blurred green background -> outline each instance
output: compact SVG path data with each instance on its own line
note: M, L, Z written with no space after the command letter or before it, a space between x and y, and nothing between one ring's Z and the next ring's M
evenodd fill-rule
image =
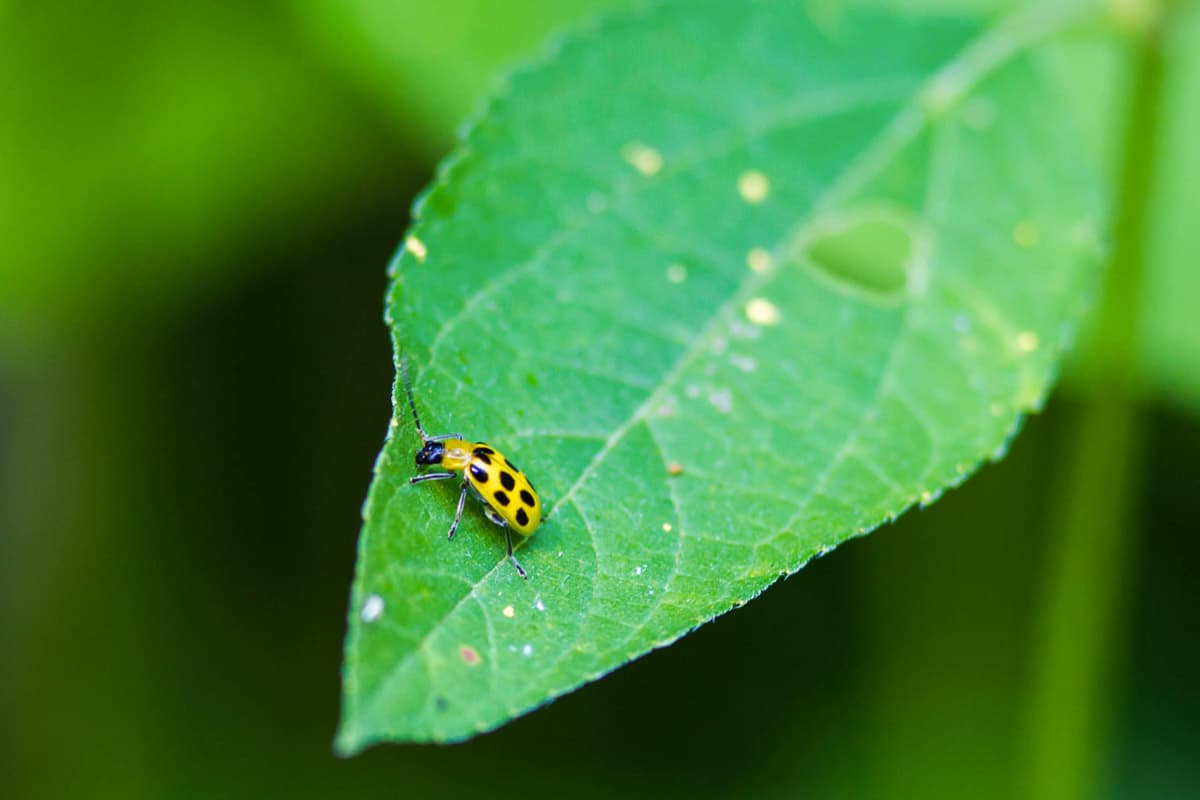
M688 790L697 796L1008 797L1061 786L1065 796L1164 797L1200 795L1200 642L1194 634L1200 558L1195 506L1200 445L1200 242L1193 188L1200 179L1200 20L1194 3L1177 7L1152 70L1155 103L1137 102L1147 76L1135 32L1089 31L1063 49L1100 102L1078 97L1083 142L1120 186L1133 148L1121 144L1130 121L1143 121L1145 196L1117 231L1142 243L1123 256L1144 265L1133 340L1096 339L1007 456L934 505L812 564L744 609L495 733L457 747L382 746L350 761L333 757L345 604L352 575L360 506L390 413L391 350L381 318L386 266L406 227L409 205L502 65L530 55L550 30L625 0L235 3L160 5L137 0L69 7L9 0L0 4L0 791L4 797L323 797L365 793L397 796L648 797ZM1130 426L1099 479L1077 478L1080 428L1113 369L1138 376L1117 416ZM1069 535L1072 502L1100 509L1110 493L1129 501L1094 569L1088 535ZM930 1L918 5L963 8L997 3Z

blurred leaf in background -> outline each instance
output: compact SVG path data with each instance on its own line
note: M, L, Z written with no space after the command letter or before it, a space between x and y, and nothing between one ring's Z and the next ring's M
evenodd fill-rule
M433 3L350 0L330 3L325 0L304 0L294 5L297 20L318 48L350 79L362 85L391 116L400 133L420 144L422 157L435 161L453 145L454 133L495 87L501 70L520 60L527 60L550 31L566 23L577 23L602 11L634 6L634 0L524 0L508 3L488 3L477 0L443 0Z
M1196 199L1194 194L1200 175L1200 149L1195 143L1200 126L1200 8L1193 2L1179 7L1162 43L1166 60L1166 79L1164 88L1161 153L1154 178L1154 191L1148 215L1148 247L1140 313L1139 358L1149 376L1148 389L1155 396L1193 415L1200 415L1200 327L1195 308L1200 292L1200 225L1196 224Z
M260 268L260 261L246 257L245 246L267 246L295 234L295 219L327 214L345 205L328 201L335 192L348 202L379 176L376 152L385 142L370 110L297 46L268 7L231 3L188 4L164 9L136 1L66 9L54 4L20 4L5 14L0 64L5 90L0 95L0 153L0 223L7 253L0 265L0 336L35 335L77 326L81 317L131 315L154 317Z
M374 109L301 44L278 9L234 3L172 5L125 2L96 7L10 2L0 17L0 395L0 561L5 657L0 690L5 728L5 777L37 797L95 794L159 796L176 778L168 756L189 751L186 731L202 727L180 699L205 696L204 680L224 680L215 666L235 651L228 637L234 627L207 616L240 580L224 568L197 586L207 556L227 565L253 563L248 545L263 539L239 486L267 486L266 474L281 480L269 493L287 493L317 472L283 475L270 462L298 412L343 417L367 423L369 444L338 475L354 485L342 501L351 528L363 480L350 476L370 460L386 399L388 349L378 319L385 263L424 164L409 161ZM187 679L192 643L202 642L213 635L204 673ZM321 462L326 435L308 431L309 458ZM98 743L67 745L75 731ZM226 534L233 538L224 553L213 549ZM303 515L321 533L318 513ZM212 481L242 471L242 481Z

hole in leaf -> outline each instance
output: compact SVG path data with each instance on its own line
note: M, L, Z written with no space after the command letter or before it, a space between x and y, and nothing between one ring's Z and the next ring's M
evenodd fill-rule
M866 212L836 222L815 236L808 245L808 256L813 266L840 285L862 292L894 300L906 290L913 248L913 227L908 216L893 210L864 211Z

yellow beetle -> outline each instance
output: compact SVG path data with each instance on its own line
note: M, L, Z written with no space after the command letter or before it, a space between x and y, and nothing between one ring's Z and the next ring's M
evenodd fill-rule
M424 473L410 478L410 484L453 478L460 472L464 475L455 516L446 537L452 539L461 519L468 490L484 502L484 512L488 519L504 529L509 560L522 578L527 578L527 573L514 556L511 534L513 529L523 536L531 536L541 522L541 506L539 497L526 476L500 453L484 443L467 441L459 433L428 436L420 422L408 373L407 356L401 360L402 377L417 431L422 440L422 446L415 454L415 467L439 466L445 471Z

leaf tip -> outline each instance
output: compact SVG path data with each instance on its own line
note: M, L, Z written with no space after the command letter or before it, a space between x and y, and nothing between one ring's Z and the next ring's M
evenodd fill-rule
M367 739L361 736L354 725L344 718L334 738L332 748L335 755L340 758L350 758L361 752L370 743Z

